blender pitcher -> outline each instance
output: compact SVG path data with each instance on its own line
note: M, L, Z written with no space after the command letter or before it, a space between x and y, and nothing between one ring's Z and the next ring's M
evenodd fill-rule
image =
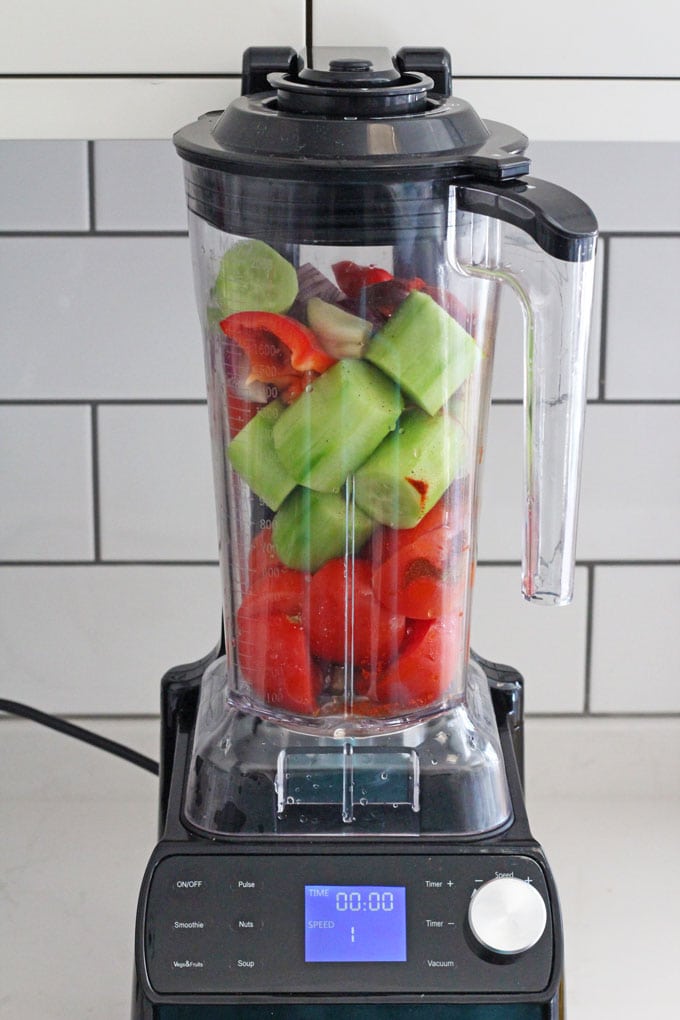
M510 807L486 680L469 647L481 475L501 285L511 286L523 306L525 331L525 519L522 592L531 601L563 605L571 599L596 222L584 202L560 188L528 176L527 139L512 127L480 119L467 102L450 96L450 62L445 50L400 50L317 48L300 56L292 50L250 49L244 57L243 95L223 113L207 114L173 138L184 165L197 298L204 335L224 610L224 649L203 677L185 809L188 822L202 833L486 832L507 825Z

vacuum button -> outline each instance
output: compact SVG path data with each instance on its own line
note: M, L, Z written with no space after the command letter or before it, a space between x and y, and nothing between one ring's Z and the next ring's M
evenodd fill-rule
M468 919L471 932L480 945L494 953L510 955L523 953L535 945L545 930L547 919L546 907L542 896L533 885L521 879L510 877L502 877L490 880L476 890L469 904Z

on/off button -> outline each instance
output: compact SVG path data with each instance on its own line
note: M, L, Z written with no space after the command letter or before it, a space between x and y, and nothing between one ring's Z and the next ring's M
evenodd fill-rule
M203 898L209 890L209 884L204 877L190 872L186 873L176 873L166 879L166 888L172 900L177 903L181 902L187 904Z

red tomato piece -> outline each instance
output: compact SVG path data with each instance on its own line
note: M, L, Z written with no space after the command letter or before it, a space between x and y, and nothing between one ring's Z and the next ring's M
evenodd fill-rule
M389 272L374 265L363 266L348 260L333 264L332 268L338 285L345 295L350 298L357 298L364 287L374 284L391 280L393 276Z
M251 586L261 575L270 575L281 570L286 569L277 555L273 543L271 528L263 528L256 536L251 543L248 559L248 573Z
M252 585L243 598L240 610L247 616L261 616L276 612L280 612L292 617L301 618L308 590L309 574L282 566L272 568L272 571L261 575Z
M431 509L414 528L397 529L384 526L377 529L372 535L364 558L370 559L376 565L383 563L400 549L410 544L424 534L445 525L452 521L452 514L447 500L444 496Z
M254 695L269 706L307 715L316 714L318 710L317 696L321 688L321 672L310 658L307 636L301 623L280 612L274 612L267 615L250 615L240 609L237 615L237 650L241 671L252 687Z
M378 668L381 664L396 655L405 633L404 615L389 613L376 599L371 586L372 567L366 560L355 560L349 571L353 576L345 577L345 561L339 558L328 561L312 576L305 616L312 653L319 658L336 663L344 662L346 655L365 670ZM346 614L351 612L353 603L353 617L346 623ZM346 633L349 646L346 651Z
M400 613L410 618L428 620L460 611L459 604L464 595L466 578L464 573L457 572L456 565L461 572L465 565L466 558L456 555L456 533L449 527L439 527L421 534L411 542L400 545L395 553L383 562L373 573L373 589L380 602L393 613Z
M442 698L456 674L461 638L460 618L453 619L448 618L434 621L409 621L407 625L407 635L398 657L388 665L376 682L375 689L375 699L381 703L401 706L401 710L427 706Z

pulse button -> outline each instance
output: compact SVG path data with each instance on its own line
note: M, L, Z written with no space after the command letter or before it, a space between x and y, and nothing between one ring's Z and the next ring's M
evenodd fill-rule
M528 950L538 942L544 932L547 921L547 911L543 897L533 885L516 877L503 877L492 879L479 887L472 897L468 911L468 920L471 932L480 945L491 952L504 955L520 954Z

